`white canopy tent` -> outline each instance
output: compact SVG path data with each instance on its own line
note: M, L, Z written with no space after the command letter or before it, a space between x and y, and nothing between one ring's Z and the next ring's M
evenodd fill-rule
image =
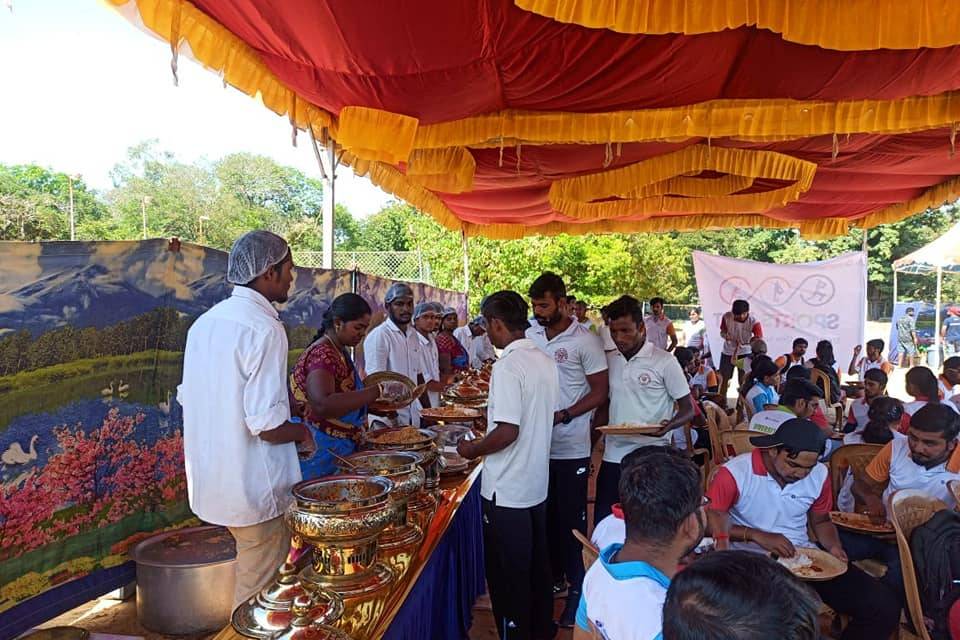
M893 262L894 305L896 305L898 289L897 273L916 274L936 274L935 326L934 331L934 349L937 365L940 363L941 331L942 278L944 273L960 273L960 222L941 236L925 246Z

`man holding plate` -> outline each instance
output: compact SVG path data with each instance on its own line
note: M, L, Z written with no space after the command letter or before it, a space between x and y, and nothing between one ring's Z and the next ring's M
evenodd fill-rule
M833 578L809 583L827 605L851 618L840 640L865 640L889 637L899 624L900 604L894 592L854 566L847 566L847 557L836 528L829 516L833 503L828 467L818 461L824 450L826 439L819 427L807 419L794 418L782 423L774 434L751 437L751 443L758 448L729 460L719 469L707 492L710 502L707 509L708 521L718 550L734 548L771 554L786 564L798 563L823 549L845 565L846 570ZM809 539L808 522L817 540Z
M608 403L599 408L596 425L653 425L652 431L646 435L605 435L603 460L598 474L594 521L598 522L611 513L611 506L619 500L620 463L625 455L640 446L670 444L670 430L684 427L694 416L694 408L687 380L680 364L673 355L647 341L642 307L638 300L629 296L623 296L608 306L610 334L617 349L607 354L610 393Z

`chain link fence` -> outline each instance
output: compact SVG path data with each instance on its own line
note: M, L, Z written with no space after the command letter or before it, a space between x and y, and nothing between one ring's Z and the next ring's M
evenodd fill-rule
M428 263L419 250L406 252L396 251L377 252L373 251L334 251L334 268L346 270L358 270L365 273L394 279L421 282L433 285ZM310 268L322 268L323 260L323 252L305 251L298 251L293 253L295 264Z

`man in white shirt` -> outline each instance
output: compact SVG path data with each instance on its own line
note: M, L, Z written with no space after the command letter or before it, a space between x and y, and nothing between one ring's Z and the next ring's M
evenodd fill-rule
M495 359L496 355L486 331L486 322L482 316L478 316L465 325L454 330L452 335L458 339L468 354L470 367L479 369L486 361Z
M620 481L621 504L625 523L625 541L601 549L599 558L586 574L574 632L574 640L591 640L598 637L607 640L653 640L660 637L662 622L662 608L669 586L681 559L695 549L704 536L706 520L701 479L696 465L680 456L658 451L646 455L625 469Z
M560 381L560 402L554 415L550 456L549 487L547 510L548 535L554 583L562 586L564 575L568 583L567 603L560 620L560 627L573 627L584 572L580 544L570 531L574 528L587 535L587 498L591 448L591 422L595 409L604 403L608 395L607 363L598 337L564 312L566 291L564 281L554 273L546 272L533 282L529 290L531 304L537 324L527 330L526 337L544 351L556 364Z
M610 392L609 402L598 411L597 425L629 424L660 425L659 429L650 435L625 436L606 435L602 464L598 473L594 518L597 523L611 512L612 505L617 501L621 461L626 454L638 447L648 445L667 445L670 441L670 431L682 427L693 419L695 413L686 376L676 357L646 341L645 328L641 305L637 299L624 295L608 307L611 337L618 350L607 353Z
M813 548L819 546L846 564L848 559L835 526L830 519L833 497L828 468L818 461L825 449L826 437L817 425L806 419L794 418L783 423L774 434L750 438L756 449L729 460L716 473L707 492L710 502L707 513L716 547L720 551L733 548L790 558L795 557L804 547ZM845 574L829 580L809 583L827 605L851 618L841 638L845 640L868 640L889 637L899 624L900 604L894 591L850 564Z
M414 309L413 322L420 343L421 365L421 375L428 386L426 397L420 400L432 407L440 407L440 393L443 389L443 384L441 378L438 351L434 335L441 317L443 307L437 303L424 301L417 304Z
M751 419L749 425L750 430L768 434L775 433L782 423L794 418L809 418L814 412L823 393L819 387L807 380L799 379L791 379L783 386L778 405L775 409L764 410L756 413Z
M419 333L410 325L414 310L413 291L410 286L402 282L396 282L388 290L384 300L388 318L368 333L363 344L364 368L367 375L382 371L388 371L400 374L419 384L423 384ZM421 406L419 399L397 412L398 424L419 426L419 410Z
M888 382L888 375L878 368L867 370L863 377L863 392L860 397L851 403L846 423L845 431L860 432L865 428L869 419L868 415L871 403L876 399L886 395L886 386Z
M261 589L284 560L289 550L289 535L281 518L292 501L291 489L301 478L297 447L308 453L315 447L310 430L302 423L291 423L287 384L288 343L285 330L272 303L285 303L292 280L293 261L286 241L267 231L251 231L233 244L228 260L227 281L235 285L232 295L200 316L188 331L184 357L183 378L176 395L183 408L185 466L190 507L202 521L227 527L235 539L237 554L234 607Z
M672 351L677 345L677 335L672 321L665 315L664 308L665 300L659 297L655 297L650 300L651 314L646 317L644 321L647 336L647 340L656 346L667 351Z
M588 306L585 300L577 300L574 307L575 311L576 321L582 326L589 331L596 333L597 329L592 320L587 317Z
M866 355L860 358L861 348L859 344L854 347L853 354L848 369L848 374L857 376L858 380L863 381L865 373L870 370L879 369L888 375L893 371L893 365L886 360L882 355L885 345L883 339L874 339L866 342Z
M546 505L548 490L549 455L554 414L559 400L559 378L553 361L526 337L528 305L515 291L500 291L485 298L481 307L492 343L503 352L493 367L488 400L488 427L486 437L472 441L460 440L457 448L460 455L470 459L485 456L481 485L486 575L496 626L503 640L518 638L553 638L557 629L552 621L551 577L546 528Z

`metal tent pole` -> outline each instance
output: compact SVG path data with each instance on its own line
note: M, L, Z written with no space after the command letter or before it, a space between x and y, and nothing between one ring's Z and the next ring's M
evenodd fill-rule
M322 265L323 269L333 269L334 261L334 230L335 208L335 179L336 163L335 146L332 140L325 150L329 170L324 181L325 191L322 210L322 248L323 252Z
M937 276L936 287L935 318L934 335L934 348L935 358L932 364L937 368L939 367L941 360L940 352L941 346L940 326L941 320L942 273L942 265L938 265L936 273Z

